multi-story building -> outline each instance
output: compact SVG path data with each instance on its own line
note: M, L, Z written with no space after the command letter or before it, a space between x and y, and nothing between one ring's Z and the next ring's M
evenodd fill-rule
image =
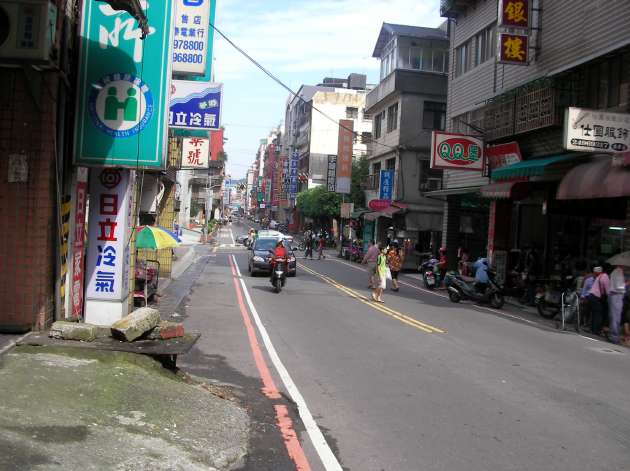
M393 228L396 236L407 239L408 246L417 246L423 250L427 250L438 241L442 225L442 205L439 201L425 197L422 192L440 189L442 172L429 169L429 161L432 129L444 129L446 113L446 96L448 65L448 37L445 29L408 26L383 23L372 57L380 59L380 82L366 97L366 111L373 119L373 140L369 156L370 174L364 185L367 201L384 198L393 201L392 206L364 215L364 239L385 240L389 228ZM381 174L393 171L393 191L381 187Z
M327 176L328 155L338 155L339 120L352 120L356 138L353 147L353 158L365 156L367 152L367 143L371 139L372 125L370 116L365 113L365 99L370 87L366 83L366 75L352 74L346 79L325 78L322 83L315 86L302 85L295 96L290 97L287 102L285 114L285 125L286 131L283 143L283 149L288 156L293 150L299 151L299 170L304 182L300 187L301 190L325 184Z
M534 248L541 256L541 270L550 273L559 267L561 259L593 261L630 248L627 226L628 186L618 183L630 179L622 159L612 159L610 153L628 148L630 114L630 3L622 0L595 2L560 0L545 2L538 0L441 0L441 14L449 19L451 68L449 76L447 126L450 131L477 135L485 140L487 159L486 171L480 172L445 170L443 195L446 199L444 241L449 249L449 259L454 262L456 250L472 232L486 234L487 251L503 269L514 264L520 250ZM486 207L485 225L470 220L470 209ZM576 119L567 114L568 107L578 107ZM486 255L485 245L474 255ZM593 149L609 153L595 155ZM598 174L597 181L586 177ZM573 140L564 138L578 134Z

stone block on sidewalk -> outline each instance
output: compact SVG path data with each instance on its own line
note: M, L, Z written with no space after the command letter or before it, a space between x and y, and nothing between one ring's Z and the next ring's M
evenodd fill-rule
M132 341L138 338L155 327L160 321L159 310L147 307L143 307L134 311L130 314L111 325L112 336L121 340Z
M178 323L167 321L161 321L158 325L149 332L146 338L154 340L165 340L184 336L184 327L182 323Z
M49 334L49 336L56 339L73 340L91 342L97 338L97 327L91 324L65 321L57 321L52 324Z

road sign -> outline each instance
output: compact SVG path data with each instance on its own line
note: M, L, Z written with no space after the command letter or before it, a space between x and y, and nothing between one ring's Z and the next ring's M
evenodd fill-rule
M76 124L75 163L83 165L129 167L164 168L167 151L167 119L171 71L170 61L171 27L173 5L171 0L161 2L141 2L150 21L149 35L141 40L142 32L137 23L127 12L114 10L108 3L85 1L82 20Z

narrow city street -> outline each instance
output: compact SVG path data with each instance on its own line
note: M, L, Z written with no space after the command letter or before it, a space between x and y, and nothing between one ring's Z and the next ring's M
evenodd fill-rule
M386 292L384 306L368 301L367 276L363 266L341 260L330 251L326 260L303 260L299 253L297 274L279 294L274 293L266 276L251 277L247 272L248 250L233 241L249 227L234 223L219 230L216 246L197 246L197 259L188 271L193 289L176 311L189 330L200 330L203 336L193 351L179 360L182 370L230 387L251 410L255 426L247 470L340 469L356 471L559 470L627 470L630 453L630 377L627 373L629 350L571 332L561 332L518 315L463 303L452 305L443 292L426 292L413 275L403 275L400 293ZM296 430L299 446L291 437Z

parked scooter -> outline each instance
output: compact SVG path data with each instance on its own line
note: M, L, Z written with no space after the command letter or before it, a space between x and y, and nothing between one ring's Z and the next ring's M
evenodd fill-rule
M282 288L285 286L287 275L287 265L288 261L284 258L275 258L275 262L272 266L272 270L271 274L270 281L276 293L280 293ZM270 260L271 263L271 257Z
M576 281L574 276L569 275L560 280L555 280L540 288L537 293L535 299L535 303L540 316L546 319L553 319L561 312L564 304L563 318L565 322L572 322L579 305L579 298L575 287Z
M487 268L488 282L484 291L482 292L478 290L476 281L472 278L462 276L455 272L448 272L445 278L445 282L451 302L458 303L462 300L471 300L480 303L489 304L494 308L499 309L503 306L505 301L502 288L496 281L496 273L492 270Z
M438 266L439 260L433 257L422 263L419 269L422 274L423 281L426 288L431 290L435 288L439 283L439 271Z

